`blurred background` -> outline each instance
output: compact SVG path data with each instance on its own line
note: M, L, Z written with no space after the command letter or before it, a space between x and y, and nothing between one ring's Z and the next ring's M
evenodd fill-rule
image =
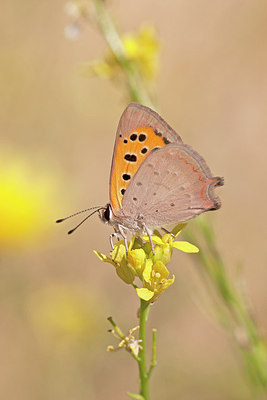
M108 200L108 180L116 129L121 114L127 104L126 95L108 80L85 76L81 72L81 64L102 57L106 47L103 38L93 25L85 24L77 40L67 40L63 32L70 20L64 11L65 1L14 1L1 4L0 144L0 306L1 320L0 343L0 397L12 400L42 400L127 399L126 391L137 391L137 366L124 351L111 354L105 351L107 345L117 343L107 332L109 326L106 318L111 315L125 332L137 324L138 299L134 291L119 279L111 265L101 263L93 254L94 249L107 254L109 250L108 235L112 232L94 216L70 237L65 233L80 221L74 219L57 226L55 220L90 206L105 205ZM153 23L160 38L161 51L157 87L157 96L160 113L175 130L206 159L214 175L225 176L225 186L217 191L223 202L221 210L208 216L212 223L231 278L242 285L248 296L254 317L263 336L267 327L267 275L266 216L267 80L267 5L265 0L215 0L189 1L117 0L110 3L110 9L122 32L136 31L144 22ZM192 255L186 255L177 251L169 268L176 277L176 282L152 308L150 326L158 328L158 366L152 379L151 394L152 399L252 399L244 374L242 362L237 348L212 317L210 301L204 290Z

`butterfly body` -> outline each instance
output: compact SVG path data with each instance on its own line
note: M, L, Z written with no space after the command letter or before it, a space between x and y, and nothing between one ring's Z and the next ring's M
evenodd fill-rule
M114 228L115 232L122 234L122 230L125 233L129 232L138 236L148 233L143 223L142 216L138 217L135 219L130 216L124 215L120 215L116 216L112 211L112 207L109 202L105 207L105 209L99 211L100 218L104 223L109 224ZM153 232L153 230L149 230L149 234Z
M127 248L126 232L130 232L136 235L146 234L151 235L154 229L186 221L204 212L220 208L221 204L219 199L213 193L215 187L223 185L223 179L219 177L213 177L203 158L189 146L183 143L181 138L158 114L149 108L136 103L130 103L122 115L117 130L110 177L110 202L99 214L102 221L112 225L115 231L123 236Z

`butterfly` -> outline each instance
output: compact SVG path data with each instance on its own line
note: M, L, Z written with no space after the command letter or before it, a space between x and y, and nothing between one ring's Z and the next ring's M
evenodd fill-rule
M109 188L110 202L103 207L97 207L87 218L97 211L102 222L112 225L115 232L111 236L111 246L113 236L121 235L128 250L126 233L129 232L137 236L148 235L153 252L154 248L151 236L154 230L184 222L204 212L219 209L221 205L219 198L214 195L214 187L223 185L223 177L213 177L204 159L191 147L183 142L180 136L154 111L148 107L135 103L130 103L121 116L117 130L110 175ZM81 223L69 232L73 232Z

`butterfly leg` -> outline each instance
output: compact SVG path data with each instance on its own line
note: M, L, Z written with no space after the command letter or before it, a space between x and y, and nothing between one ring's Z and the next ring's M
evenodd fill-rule
M154 247L154 243L153 243L151 235L149 230L144 223L143 226L144 227L149 238L150 243L153 254L154 256L155 254Z
M175 237L175 235L173 233L162 227L161 228L165 233L170 234L174 239Z
M126 254L128 258L128 247L127 238L125 234L121 225L118 225L118 228L119 232L123 238L126 250Z
M115 232L111 234L109 238L110 238L110 244L113 251L114 249L113 239L114 237L118 240L120 235L122 234Z

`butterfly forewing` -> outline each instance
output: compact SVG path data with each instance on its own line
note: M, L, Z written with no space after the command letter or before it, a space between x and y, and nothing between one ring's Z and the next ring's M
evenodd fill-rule
M146 107L136 103L131 103L122 114L117 131L114 149L110 179L110 199L114 214L121 209L123 197L131 181L141 165L148 156L152 150L163 147L169 144L182 144L181 138L157 113Z
M213 178L210 171L203 158L190 147L184 144L176 145L170 144L151 153L140 167L129 185L122 202L122 211L125 216L128 216L135 220L143 221L148 228L153 228L187 220L206 211L219 208L220 204L219 199L213 195L213 186L221 184L221 178Z

